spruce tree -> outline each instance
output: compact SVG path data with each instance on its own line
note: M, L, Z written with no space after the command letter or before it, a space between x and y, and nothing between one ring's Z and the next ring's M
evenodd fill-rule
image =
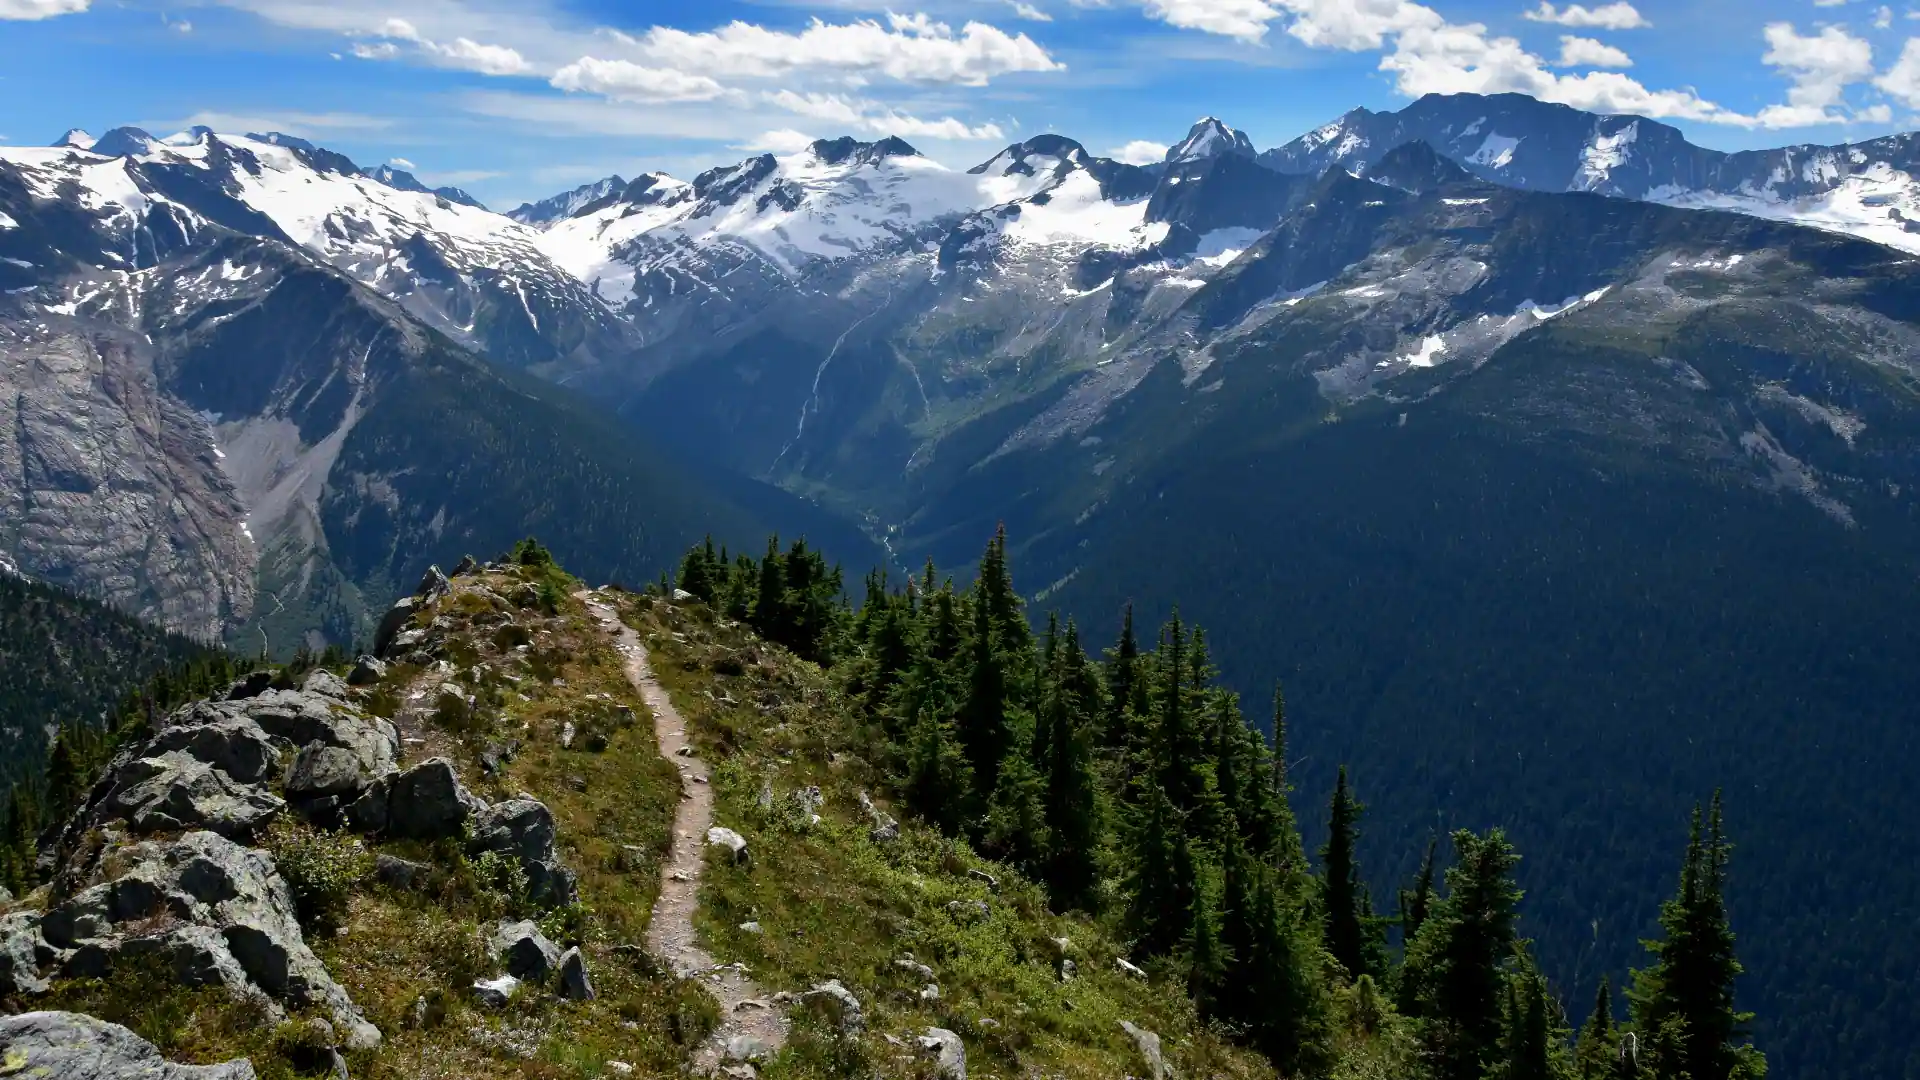
M1431 909L1438 836L1430 840L1412 889L1401 889L1399 896L1399 911L1403 943L1410 946Z
M1186 932L1183 947L1187 959L1189 992L1201 1019L1212 1019L1219 1015L1223 997L1227 992L1234 956L1223 936L1219 903L1212 883L1214 874L1201 867L1190 898Z
M965 644L967 683L955 727L973 773L977 791L983 799L991 796L997 787L1002 760L1007 756L1012 742L1007 713L1009 703L1005 657L997 646L990 606L977 595L973 599L972 633ZM985 807L976 807L971 812L984 812Z
M782 554L779 549L777 535L768 539L767 553L758 566L758 578L750 623L760 635L771 641L780 642L786 639L785 583Z
M84 769L80 753L74 747L75 735L71 729L63 729L55 737L49 756L47 776L47 806L51 812L58 814L69 810L77 803L82 792Z
M1135 738L1134 725L1145 712L1145 682L1138 642L1135 632L1133 607L1130 602L1124 610L1121 636L1115 647L1107 652L1106 679L1109 695L1101 736L1103 747L1123 753L1134 748Z
M1731 848L1724 837L1720 797L1716 791L1703 834L1700 810L1695 806L1677 893L1663 905L1660 917L1664 938L1646 943L1655 960L1649 968L1635 971L1629 997L1643 1065L1656 1080L1747 1080L1765 1075L1765 1059L1746 1039L1746 1028L1753 1016L1735 1010L1733 984L1742 971L1724 904L1725 870Z
M1365 916L1368 905L1356 862L1357 821L1362 808L1351 794L1344 764L1339 770L1330 808L1328 842L1320 851L1323 868L1321 892L1326 948L1352 978L1362 974L1383 975L1369 964L1367 944L1368 928Z
M1454 833L1456 864L1446 872L1447 895L1433 907L1410 947L1402 973L1402 1011L1419 1019L1435 1080L1478 1080L1497 1059L1504 1023L1508 983L1504 966L1515 946L1514 926L1520 893L1512 878L1519 857L1497 828L1480 837L1463 829Z
M1503 1039L1504 1060L1499 1071L1500 1080L1563 1080L1559 1067L1564 1051L1546 981L1523 947L1516 950L1512 973L1509 978L1506 1029Z
M907 804L919 816L949 836L959 835L965 819L964 809L972 799L971 768L941 707L938 691L921 700L915 716L908 756L908 769L903 786Z
M1193 891L1192 856L1178 811L1158 784L1145 779L1129 830L1126 865L1124 926L1143 955L1158 956L1172 954L1179 946L1189 924Z
M1092 731L1102 703L1100 680L1080 645L1077 628L1070 622L1048 672L1036 737L1044 731L1046 743L1037 749L1046 778L1045 809L1049 846L1045 879L1056 909L1091 908L1098 874L1097 858L1101 829L1098 780L1093 762Z
M1582 1028L1575 1048L1575 1058L1580 1080L1612 1080L1618 1067L1617 1060L1620 1055L1619 1038L1615 1028L1613 1012L1614 1004L1609 980L1603 975L1599 984L1593 1009Z
M1046 820L1045 783L1031 762L1029 753L1022 747L1015 747L1001 762L995 788L990 798L983 838L985 850L1032 877L1039 877L1045 867L1050 844Z

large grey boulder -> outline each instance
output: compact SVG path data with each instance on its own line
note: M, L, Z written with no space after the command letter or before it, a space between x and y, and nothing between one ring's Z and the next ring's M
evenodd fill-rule
M415 597L405 597L396 602L382 617L375 634L373 652L376 657L389 658L389 651L397 635L409 625L414 615L421 605Z
M1166 1080L1169 1071L1165 1063L1160 1035L1137 1026L1128 1021L1122 1020L1118 1023L1123 1030L1133 1041L1147 1067L1147 1080Z
M745 863L749 856L747 840L735 830L718 826L709 827L706 836L706 842L709 846L725 848L735 863Z
M596 995L580 949L576 946L568 949L560 958L558 991L561 997L577 1001L591 1001Z
M0 1072L7 1076L61 1080L255 1080L255 1069L242 1058L222 1064L199 1066L166 1062L155 1046L124 1027L83 1014L66 1012L32 1012L0 1018Z
M489 951L494 960L502 965L509 974L523 980L543 982L554 972L561 960L561 949L542 934L534 922L524 921L503 921L497 925L489 940Z
M963 1042L955 1032L944 1028L928 1027L916 1041L921 1053L933 1060L935 1075L942 1080L966 1080L966 1056Z
M364 714L357 707L334 696L307 690L287 691L272 691L241 704L245 713L269 736L291 747L303 747L315 741L353 751L375 775L391 770L399 755L398 731L385 719Z
M358 687L376 684L387 675L387 664L372 655L361 655L346 679L349 686Z
M0 995L39 994L50 990L50 984L40 974L40 969L53 959L53 951L39 931L38 916L30 911L0 916Z
M371 763L355 750L314 741L301 748L289 765L284 782L285 794L307 816L332 818L339 807L350 804L393 768L390 758L377 758Z
M275 772L280 753L261 727L248 716L219 714L205 722L166 727L154 736L143 750L150 756L178 751L221 770L237 781L248 784L263 783Z
M431 565L425 572L416 589L415 595L425 601L431 601L446 595L451 588L448 578L437 565Z
M239 783L223 771L177 750L152 757L138 758L121 766L112 777L113 784L101 808L104 815L125 817L135 831L144 833L203 828L234 838L247 838L285 809L284 801L260 788Z
M556 833L553 815L544 804L532 799L515 798L481 810L475 819L469 853L499 852L515 857L527 875L530 899L540 904L563 905L578 899L574 874L560 863L555 846Z
M469 792L461 782L451 763L443 758L431 758L399 773L384 775L347 809L347 820L354 829L402 838L430 840L461 835L470 821L487 805Z
M844 1035L857 1035L864 1027L864 1012L858 998L838 980L829 980L815 986L801 996L801 1005L811 1013L831 1023Z
M160 954L184 983L217 984L239 993L258 991L291 1007L326 1009L350 1050L377 1046L381 1037L311 951L302 937L289 887L265 852L244 848L210 831L195 831L172 841L147 841L108 851L97 865L114 868L114 877L85 889L54 906L37 924L41 935L54 952L53 963L72 974L98 974L119 957ZM156 915L177 924L163 935L150 932Z
M302 692L343 700L347 697L349 690L347 683L332 672L323 668L310 671L302 682L300 688Z

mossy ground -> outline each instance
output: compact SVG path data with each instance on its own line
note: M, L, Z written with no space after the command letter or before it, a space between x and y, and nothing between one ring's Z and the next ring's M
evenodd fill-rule
M761 1072L768 1078L928 1075L929 1063L912 1051L912 1039L928 1026L944 1027L963 1036L971 1077L1116 1077L1146 1075L1146 1064L1120 1026L1123 1019L1162 1035L1168 1064L1186 1077L1271 1077L1267 1064L1198 1023L1180 985L1126 975L1115 964L1122 949L1099 924L1049 913L1041 891L1011 870L978 858L966 845L904 822L898 841L875 843L859 793L880 793L879 778L829 674L714 618L706 609L632 596L622 614L640 632L703 757L714 764L716 821L747 836L751 858L745 866L710 857L698 927L718 961L743 961L768 989L802 990L827 978L839 978L866 1005L867 1033L855 1043L800 1022L788 1049ZM816 784L826 796L815 825L793 794ZM933 970L939 998L922 998L928 980L895 962L909 956ZM1058 938L1068 939L1077 977L1060 980Z

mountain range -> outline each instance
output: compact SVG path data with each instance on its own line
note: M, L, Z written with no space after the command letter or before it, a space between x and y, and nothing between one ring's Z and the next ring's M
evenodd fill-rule
M0 440L0 552L34 577L70 585L186 631L280 648L365 634L368 604L453 549L494 550L533 530L588 578L651 578L703 531L737 544L799 530L852 565L963 564L1002 521L1040 600L1107 638L1129 600L1156 613L1174 601L1220 637L1213 659L1250 698L1286 683L1303 792L1328 790L1336 763L1395 782L1370 810L1367 858L1387 883L1409 876L1428 828L1506 823L1554 892L1528 904L1554 971L1622 974L1625 942L1648 925L1667 871L1646 831L1721 783L1731 816L1780 852L1743 863L1735 913L1767 930L1747 955L1767 1048L1795 1076L1895 1075L1916 1044L1862 973L1920 960L1908 912L1920 901L1915 848L1899 794L1918 780L1898 716L1920 687L1904 628L1920 595L1920 288L1912 137L1722 155L1647 117L1599 116L1514 95L1426 97L1393 114L1359 110L1275 149L1208 117L1152 165L1115 162L1057 134L1022 140L964 172L927 159L902 140L828 140L681 178L618 175L502 214L283 134L72 135L53 148L0 148L0 379L18 418Z

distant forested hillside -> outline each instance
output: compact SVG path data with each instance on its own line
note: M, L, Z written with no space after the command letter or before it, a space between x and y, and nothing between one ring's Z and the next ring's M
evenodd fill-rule
M104 605L48 586L0 573L0 794L23 778L42 774L53 731L75 724L98 729L127 695L150 681L157 673L206 657L209 648L188 638L162 631Z

